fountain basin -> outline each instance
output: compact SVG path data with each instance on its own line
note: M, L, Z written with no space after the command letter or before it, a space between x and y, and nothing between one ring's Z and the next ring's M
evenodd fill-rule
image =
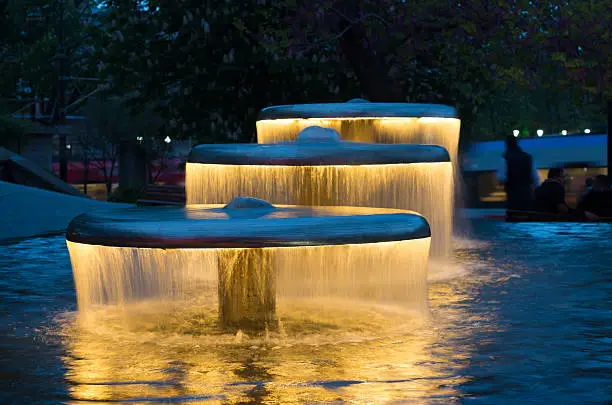
M84 214L77 217L70 223L66 238L68 242L114 247L183 249L202 248L250 248L312 246L372 243L427 238L431 236L428 223L422 216L410 211L352 207L312 207L288 206L228 209L220 206L189 206L183 209L161 208L135 208L99 215Z
M418 212L426 218L432 229L432 255L447 256L451 249L453 194L453 172L448 153L444 148L434 145L392 145L349 142L294 142L275 144L257 144L199 145L192 149L186 168L186 191L188 204L219 204L241 195L248 195L278 204L313 206L354 206L405 209Z
M432 145L392 145L349 142L337 142L305 143L293 142L278 144L215 144L199 145L192 149L188 159L189 163L232 165L320 166L327 165L344 165L348 166L400 164L450 162L449 153L443 147Z
M215 309L220 323L228 327L262 329L275 326L277 299L293 299L310 300L322 297L396 304L422 310L426 307L426 272L430 231L426 220L419 215L408 211L345 207L264 207L249 208L249 204L231 204L225 208L221 205L180 208L137 208L99 216L83 215L73 219L66 236L73 268L79 311L86 313L108 305L129 307L133 304L150 302L193 303Z
M350 119L357 118L402 118L413 117L417 118L424 117L457 118L456 112L455 108L449 106L437 104L399 103L374 103L364 100L360 102L332 103L320 103L272 106L265 108L258 114L258 121L265 120L288 119L329 118Z

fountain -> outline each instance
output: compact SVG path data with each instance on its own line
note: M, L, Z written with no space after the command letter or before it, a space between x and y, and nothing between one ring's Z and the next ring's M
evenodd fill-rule
M452 162L456 165L459 137L460 121L457 117L455 109L450 106L431 104L389 103L371 103L361 99L356 99L345 103L330 103L274 106L263 109L260 113L256 124L258 142L263 144L285 142L295 140L300 132L310 126L320 126L335 129L345 141L398 144L427 144L443 146L449 153Z
M229 144L199 145L192 150L186 168L187 204L220 204L242 194L266 200L274 204L290 204L312 206L356 206L406 209L418 212L426 218L432 228L432 254L437 257L447 256L451 249L453 194L453 173L448 153L443 147L432 145L397 145L362 143L340 141L336 130L312 127L304 130L296 142L273 144Z
M430 240L428 221L418 214L402 210L352 207L318 207L274 206L264 201L250 198L236 198L226 205L189 206L185 208L137 208L97 215L84 214L71 221L66 237L73 269L79 311L84 315L109 306L125 308L147 307L154 301L162 308L195 304L204 312L216 315L223 326L256 329L275 328L277 300L310 300L331 299L393 305L422 311L426 309L426 271Z

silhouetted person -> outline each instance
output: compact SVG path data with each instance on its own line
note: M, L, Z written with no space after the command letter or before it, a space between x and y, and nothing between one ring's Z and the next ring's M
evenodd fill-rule
M536 204L536 210L541 212L556 213L567 213L571 211L565 202L565 174L563 169L559 168L551 168L548 173L548 178L535 190Z
M586 179L578 200L579 205L582 201L589 193L593 188L593 185L594 179L590 177Z
M602 175L597 175L594 180L592 188L585 196L579 204L577 208L577 211L583 212L586 217L590 219L595 219L599 217L612 217L612 190L610 187L610 180L608 176Z
M533 209L534 203L534 189L539 183L539 179L532 156L521 149L516 138L511 136L506 139L506 151L504 154L505 164L498 169L497 176L499 182L503 184L507 195L507 209L512 210L529 210Z

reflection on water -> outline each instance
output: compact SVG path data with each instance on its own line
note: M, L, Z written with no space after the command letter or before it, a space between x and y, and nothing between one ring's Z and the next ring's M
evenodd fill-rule
M171 321L150 302L140 309L139 323L120 323L111 311L99 314L98 322L83 328L75 312L76 300L68 256L63 238L35 239L0 248L0 403L12 404L159 403L410 403L422 404L471 402L485 404L530 403L605 404L612 400L609 378L612 372L612 314L609 303L612 296L611 226L607 224L513 224L485 221L474 226L478 242L463 241L455 263L442 268L432 262L430 272L437 271L437 280L429 285L429 316L425 318L384 307L361 307L323 302L321 313L308 310L298 301L286 301L287 307L280 307L282 328L254 335L219 331L198 305Z
M443 397L449 401L460 393L454 387L465 381L460 369L470 354L469 344L454 351L437 350L435 346L445 325L441 323L464 318L465 314L452 310L435 319L425 319L411 313L328 303L330 310L320 318L304 307L302 312L292 307L279 310L283 325L280 331L251 336L240 332L235 335L225 334L203 318L194 329L192 316L200 310L185 311L184 318L167 321L152 304L144 308L137 324L124 325L112 314L100 315L94 328L81 325L77 316L71 313L63 319L59 331L68 351L65 360L71 396L74 400L160 400L182 398L189 402L204 399L228 403L244 402L255 399L259 402L288 403L337 400L380 403L400 399L409 399L418 403L428 403L433 398ZM444 287L432 289L432 300L450 308L457 308L451 301L465 300ZM443 339L467 339L459 329L449 336L447 330Z

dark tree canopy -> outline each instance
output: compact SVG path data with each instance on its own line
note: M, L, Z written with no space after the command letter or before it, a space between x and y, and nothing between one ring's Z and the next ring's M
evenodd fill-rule
M64 0L65 14L62 32L58 30L57 0L0 1L3 40L0 55L3 79L0 89L3 97L24 97L28 94L49 97L56 93L54 64L49 62L56 53L59 35L64 35L71 75L94 77L109 88L105 91L127 101L134 115L153 105L165 124L159 135L170 133L173 138L192 136L201 141L252 141L255 116L262 107L275 104L342 101L361 96L372 101L436 102L458 107L467 139L505 136L512 126L536 127L548 125L552 131L569 124L601 120L604 103L610 96L611 9L607 0L535 2L531 1L359 0L221 0L136 0L108 1ZM87 91L68 85L73 100Z

